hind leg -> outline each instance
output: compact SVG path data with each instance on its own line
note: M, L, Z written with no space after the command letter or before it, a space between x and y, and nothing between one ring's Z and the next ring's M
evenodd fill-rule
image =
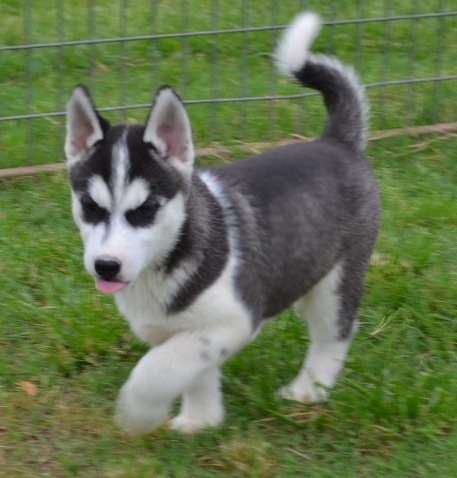
M279 395L283 398L308 403L323 401L328 398L328 389L334 385L343 366L356 324L356 313L362 290L361 286L354 283L351 292L351 301L345 300L343 293L345 289L342 285L345 280L342 265L337 265L305 296L296 303L297 311L308 325L310 344L300 372L296 378L288 385L279 390Z

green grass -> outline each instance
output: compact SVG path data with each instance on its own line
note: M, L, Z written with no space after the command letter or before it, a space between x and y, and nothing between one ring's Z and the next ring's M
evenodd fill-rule
M325 405L307 406L275 400L274 391L297 372L306 344L306 335L298 319L290 310L264 328L257 340L224 366L224 387L227 418L222 427L189 438L163 428L142 438L127 438L116 428L112 416L117 391L145 350L133 337L110 298L99 295L82 267L82 247L70 214L68 185L63 174L0 181L0 476L103 477L296 477L457 477L457 421L456 406L457 386L457 218L455 214L457 171L455 156L457 136L381 140L370 145L369 154L381 187L384 210L382 228L368 276L366 296L360 311L361 325L342 377ZM38 386L36 396L27 395L19 385L23 380Z
M256 341L225 365L224 387L227 418L222 427L191 438L163 429L141 438L127 438L116 428L111 415L118 390L146 348L134 339L110 298L99 296L83 269L81 243L71 219L68 187L63 174L0 181L0 477L44 476L59 477L298 477L457 477L457 275L456 160L457 136L388 139L371 144L368 152L382 188L383 224L367 280L367 292L360 312L361 326L342 376L327 405L307 406L274 400L274 391L297 373L306 344L306 332L290 310L264 329ZM301 89L278 78L271 79L270 51L277 35L266 32L217 36L218 61L214 61L215 37L125 43L124 87L120 82L121 45L113 44L32 50L31 54L31 109L26 111L25 52L3 52L0 56L0 116L61 110L72 87L77 83L88 83L99 106L151 102L152 91L163 82L175 86L185 99L297 93ZM333 53L358 67L364 82L456 74L453 50L457 41L457 21L457 17L325 27L314 50ZM310 136L321 132L323 113L320 97L296 101L189 106L197 147L220 142L231 147L236 158L239 142L285 139L294 133ZM455 120L454 82L369 89L373 130ZM61 117L0 123L0 167L48 163L62 159L64 127ZM30 2L32 29L24 35L21 0L0 3L0 45L56 41L56 1ZM156 1L158 16L152 16L149 2L129 2L126 36L154 33L182 31L181 0ZM218 24L212 25L211 2L189 2L189 31L243 26L240 4L219 1ZM384 16L383 2L347 0L337 2L309 0L306 6L319 12L325 20ZM248 2L248 25L285 24L299 9L300 1L278 2L276 20L262 2ZM88 38L87 8L77 2L62 2L64 40ZM97 0L93 19L96 39L119 35L119 10L109 1ZM423 2L400 0L389 4L393 15L439 11L441 1ZM144 121L147 110L128 110L124 116L128 122ZM38 388L36 396L26 394L20 382L30 382ZM122 119L119 113L106 114L113 123ZM219 158L203 158L202 164L218 163ZM245 61L248 69L245 78L239 66ZM92 53L95 69L90 74ZM183 60L182 46L189 52Z
M151 102L153 89L164 83L174 85L186 100L300 93L300 88L272 75L270 55L278 32L254 32L246 34L198 36L185 39L163 39L153 43L149 41L87 45L59 48L43 48L30 51L4 51L0 56L0 116L62 111L72 87L79 82L91 87L97 106L113 107L123 104L147 104ZM455 74L454 46L457 42L457 16L443 18L429 18L325 27L315 45L315 51L334 53L346 62L357 65L364 83ZM116 1L98 0L89 20L85 2L62 2L63 20L59 24L55 0L29 1L31 29L24 33L23 2L19 0L0 2L0 46L88 39L91 20L95 38L171 33L183 31L182 0L162 0L155 2L157 15L153 14L150 1L130 3L124 21L125 32L120 31L120 10ZM311 135L319 132L323 113L320 97L303 100L189 106L189 111L194 123L197 143L201 146L216 142L235 144L240 141L258 141L282 139L293 133ZM454 96L455 81L375 88L369 89L373 130L457 120L454 103L446 99ZM64 129L63 118L48 118L0 123L0 168L54 162L61 159ZM299 0L276 2L276 8L261 2L249 2L244 16L239 2L218 2L217 22L213 20L211 2L201 0L189 4L188 31L200 31L272 24L286 24L301 7ZM307 7L320 13L325 21L439 12L444 1L419 2L404 0L390 3L390 11L384 11L383 2L372 0L316 1L306 1ZM125 110L124 119L133 122L144 121L147 110ZM30 89L26 83L27 54L30 58ZM107 114L114 123L121 119L120 113ZM28 111L26 97L31 97Z

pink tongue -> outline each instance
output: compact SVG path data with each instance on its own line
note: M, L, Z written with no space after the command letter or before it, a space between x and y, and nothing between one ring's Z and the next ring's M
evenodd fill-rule
M98 290L106 294L111 294L119 291L125 287L127 283L121 282L116 282L102 281L104 280L97 279L95 285L97 290Z

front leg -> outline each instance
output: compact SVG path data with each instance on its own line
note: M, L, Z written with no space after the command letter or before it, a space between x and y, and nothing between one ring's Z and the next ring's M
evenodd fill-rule
M172 422L172 427L185 432L193 432L210 425L216 425L222 421L223 413L222 401L219 389L219 376L218 367L250 340L251 332L246 328L237 331L227 327L219 327L191 332L181 332L160 345L152 349L139 361L121 390L117 405L117 418L123 428L130 433L147 433L160 425L165 419L173 403L178 397L183 396L183 402L180 415ZM209 407L209 415L205 416L202 408L198 406L199 399ZM199 391L199 384L203 387Z
M224 411L220 381L221 375L218 367L214 367L204 372L199 376L188 390L186 390L181 399L181 405L179 414L171 420L170 427L175 430L185 433L193 433L207 427L214 427L218 425L222 422L224 415Z

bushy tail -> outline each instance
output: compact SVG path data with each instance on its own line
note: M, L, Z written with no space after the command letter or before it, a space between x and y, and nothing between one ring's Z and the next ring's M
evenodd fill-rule
M297 16L287 28L278 44L275 54L276 65L281 73L296 80L305 87L309 87L322 93L328 113L328 118L323 137L332 138L348 146L359 153L363 153L366 143L368 108L363 89L357 75L353 69L344 65L337 59L323 55L309 53L309 48L320 30L321 22L316 13L304 12Z

